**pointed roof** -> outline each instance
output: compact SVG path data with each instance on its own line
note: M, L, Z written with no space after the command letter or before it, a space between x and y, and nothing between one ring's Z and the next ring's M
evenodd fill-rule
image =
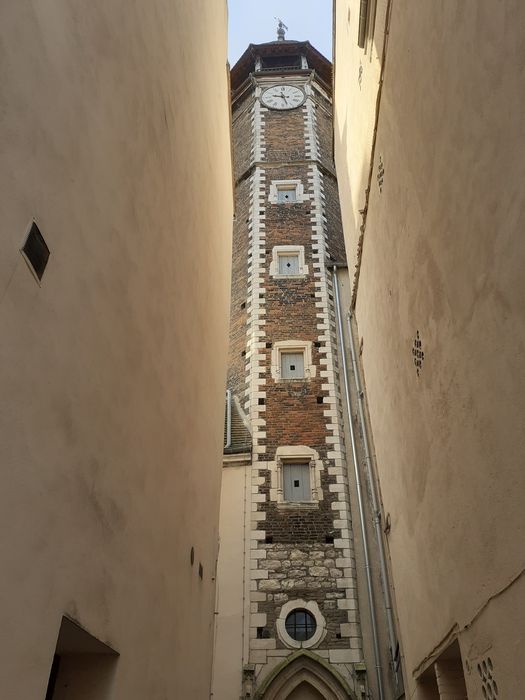
M331 88L332 80L332 63L307 41L297 41L284 39L260 44L250 44L231 70L231 86L233 91L237 90L246 79L255 69L255 61L257 57L263 58L272 56L305 55L309 66L308 71L314 69L326 85Z

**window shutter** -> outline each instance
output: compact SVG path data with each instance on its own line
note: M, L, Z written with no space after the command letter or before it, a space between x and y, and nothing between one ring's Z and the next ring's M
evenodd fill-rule
M281 353L281 375L282 379L304 378L304 354L301 352L289 352L285 353Z
M299 275L299 256L295 254L290 255L279 255L279 274L286 275Z
M311 501L310 476L310 468L308 464L284 464L283 470L284 500L294 502L306 502Z
M277 190L277 199L278 203L296 202L296 192L295 188L283 188Z
M283 492L285 502L294 500L293 497L292 478L291 465L286 465L286 463L283 467L283 483L284 487Z

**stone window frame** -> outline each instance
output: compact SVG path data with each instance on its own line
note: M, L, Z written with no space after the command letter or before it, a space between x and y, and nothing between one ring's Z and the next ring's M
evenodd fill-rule
M294 649L307 649L317 647L323 640L326 635L327 629L327 624L317 602L313 600L307 601L300 599L295 599L284 603L280 610L279 615L276 621L276 630L279 638L285 646ZM317 626L314 634L309 640L295 640L288 634L285 624L288 615L298 609L302 609L306 610L312 614L315 620Z
M268 463L268 468L270 472L270 488L269 497L270 501L276 502L278 508L283 510L318 509L320 503L323 499L323 491L321 481L321 475L324 468L323 462L319 457L319 452L305 445L296 445L294 446L281 446L277 448L274 461ZM285 501L284 496L284 489L283 466L292 463L310 464L310 501Z
M300 340L286 340L273 343L271 359L271 375L275 382L288 382L307 381L316 376L316 367L313 363L312 354L312 342ZM284 379L281 376L281 354L284 352L294 352L303 353L304 361L304 377L295 379L290 378Z
M279 279L304 279L309 273L309 267L305 262L305 247L301 245L279 245L272 248L272 258L270 265L269 273L271 277ZM297 254L299 259L299 274L295 275L287 274L283 274L279 272L279 256L293 255Z
M297 179L293 179L289 180L272 180L270 184L270 190L268 199L270 203L282 205L283 204L299 204L306 201L309 201L310 197L304 190L304 186L301 180ZM296 198L294 202L290 202L286 203L278 201L278 189L295 189Z

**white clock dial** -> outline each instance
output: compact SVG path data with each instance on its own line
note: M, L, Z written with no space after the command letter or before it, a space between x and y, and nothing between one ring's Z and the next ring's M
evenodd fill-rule
M262 93L261 100L265 106L274 109L284 110L289 109L293 109L301 105L305 98L304 92L299 87L288 85L276 85L267 89Z

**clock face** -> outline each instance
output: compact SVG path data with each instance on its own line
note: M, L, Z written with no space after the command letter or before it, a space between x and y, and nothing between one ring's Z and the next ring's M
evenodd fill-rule
M261 100L265 106L274 109L284 110L293 109L301 105L305 98L304 92L299 87L288 85L277 85L267 89L262 93Z

